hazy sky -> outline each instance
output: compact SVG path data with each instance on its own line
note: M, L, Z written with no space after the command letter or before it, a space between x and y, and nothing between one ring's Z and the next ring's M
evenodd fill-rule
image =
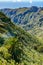
M41 1L42 3L43 0L0 0L0 2L31 2L29 3L36 2L40 2Z
M39 7L43 6L43 0L0 0L0 8L15 8L24 7L35 6L39 6Z

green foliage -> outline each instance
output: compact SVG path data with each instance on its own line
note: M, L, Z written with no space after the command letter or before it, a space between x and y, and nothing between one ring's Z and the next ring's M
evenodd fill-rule
M4 45L4 38L0 37L0 47L3 43Z
M0 50L0 65L43 65L43 41L38 38L37 37L30 34L25 31L21 28L14 24L10 21L8 22L10 23L6 22L8 23L1 21L0 20L1 25L0 23L0 45L1 43ZM4 16L3 14L2 16ZM6 17L5 16L5 18L6 18ZM4 20L5 22L5 19Z
M43 45L41 46L39 46L38 51L41 53L43 53Z
M10 18L7 18L6 15L4 15L1 11L0 13L0 19L4 22L9 22L10 20Z
M11 54L8 53L8 49L4 47L1 47L0 50L0 56L1 56L7 60L11 58Z

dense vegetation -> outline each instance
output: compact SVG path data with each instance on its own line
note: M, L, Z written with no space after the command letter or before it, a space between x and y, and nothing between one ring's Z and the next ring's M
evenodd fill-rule
M11 22L9 18L5 16L1 11L0 13L0 65L43 65L43 41L40 39L39 39L35 36L28 33L18 26L12 22Z

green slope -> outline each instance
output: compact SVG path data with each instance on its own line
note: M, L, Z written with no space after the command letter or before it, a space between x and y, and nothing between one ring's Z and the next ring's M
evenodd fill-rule
M0 12L0 65L43 65L43 41L42 41L37 38L35 37L37 36L34 36L28 33L18 26L14 24L14 23L10 21L10 19L6 17L3 13Z

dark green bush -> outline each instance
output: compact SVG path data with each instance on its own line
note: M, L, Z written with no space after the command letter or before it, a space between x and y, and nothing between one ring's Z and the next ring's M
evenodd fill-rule
M4 38L0 37L0 47L3 43L4 45Z

